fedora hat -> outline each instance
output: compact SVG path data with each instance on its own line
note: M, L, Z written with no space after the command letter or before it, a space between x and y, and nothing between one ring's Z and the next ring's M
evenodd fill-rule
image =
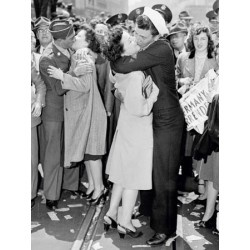
M116 25L119 24L124 24L127 18L128 18L127 14L123 13L120 13L112 16L108 19L106 21L107 24L111 25L111 27Z
M140 7L135 9L130 12L128 16L128 20L132 20L134 23L136 20L136 19L138 16L143 14L144 10L144 6L142 7Z
M182 22L180 21L178 22L171 27L170 29L169 36L168 34L167 39L170 39L170 36L174 34L181 33L185 33L187 36L188 32L186 25Z
M181 11L179 15L179 18L184 20L189 19L193 19L192 15L191 17L188 11Z
M163 15L165 22L166 22L170 23L172 19L172 13L170 9L164 4L157 4L153 6L152 5L152 9L153 9L157 11Z

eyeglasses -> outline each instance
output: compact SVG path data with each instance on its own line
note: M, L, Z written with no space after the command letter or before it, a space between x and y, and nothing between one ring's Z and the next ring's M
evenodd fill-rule
M44 34L49 33L49 29L39 29L38 32L38 34L44 33L46 33Z

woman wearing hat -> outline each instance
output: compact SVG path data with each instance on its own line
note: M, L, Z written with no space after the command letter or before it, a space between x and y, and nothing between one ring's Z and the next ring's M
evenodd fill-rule
M187 46L190 52L180 54L177 60L176 67L176 75L178 90L178 92L182 95L188 91L205 76L207 72L211 69L218 70L218 65L214 57L214 43L212 39L212 36L208 27L201 25L195 25L191 30L190 36L187 41ZM185 146L185 157L191 157L192 155L193 136L188 132L186 137ZM206 192L200 188L204 185L201 180L199 183L199 190L201 193ZM199 197L199 199L205 199L206 194Z
M127 74L111 74L111 78L114 78L116 90L116 94L119 94L121 101L120 113L116 130L108 159L106 172L109 176L109 180L113 183L112 195L109 209L104 217L104 226L106 231L111 227L116 227L122 239L125 235L135 238L141 236L142 232L136 231L131 219L138 193L138 190L148 190L152 189L152 168L153 148L152 107L157 98L159 91L157 87L152 81L150 77L146 78L142 71L138 71ZM115 27L109 34L108 42L104 47L103 52L106 57L112 62L119 58L126 56L135 55L140 49L136 43L134 37L130 36L128 32L119 27ZM118 208L122 199L122 214L118 217L119 223L117 227ZM143 88L143 84L149 87L149 92Z
M104 200L105 195L102 174L102 157L106 152L106 145L105 145L107 121L106 114L100 94L97 86L95 65L96 53L100 53L100 48L93 29L87 25L82 25L78 31L78 33L75 38L76 39L72 47L76 51L79 49L85 49L84 61L92 66L85 66L85 74L77 78L75 69L79 63L83 63L83 60L79 61L74 53L72 57L71 62L71 67L69 73L65 74L59 69L51 66L48 71L51 77L61 80L63 89L70 90L65 97L65 105L67 112L64 113L65 117L65 161L64 165L68 167L73 164L84 160L87 171L89 186L86 192L87 198L92 205L97 205Z

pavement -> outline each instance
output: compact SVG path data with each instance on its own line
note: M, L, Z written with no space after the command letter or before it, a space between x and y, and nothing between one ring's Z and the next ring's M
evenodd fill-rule
M87 205L85 199L78 196L72 196L70 192L64 191L61 196L58 210L54 212L49 211L46 207L42 191L40 191L34 207L31 212L31 250L81 250L115 250L120 249L124 250L135 249L147 249L152 248L155 250L169 249L188 250L192 249L199 250L215 250L219 249L219 236L212 234L211 229L201 228L196 228L194 224L202 218L205 208L203 205L197 205L193 200L197 197L194 192L185 193L185 195L178 196L178 214L177 233L178 237L174 240L166 242L166 244L155 247L150 247L145 243L154 233L149 226L149 218L144 216L134 220L133 225L143 232L143 235L139 238L134 239L127 236L121 240L116 230L111 229L107 232L104 231L103 222L103 218L109 206L109 196L106 203L96 207Z

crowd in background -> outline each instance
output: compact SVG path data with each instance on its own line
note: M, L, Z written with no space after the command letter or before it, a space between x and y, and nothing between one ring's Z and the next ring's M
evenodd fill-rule
M32 173L31 188L31 207L34 206L38 188L43 189L48 209L55 210L59 204L61 192L67 190L86 199L89 205L98 205L105 202L108 192L112 193L110 207L104 218L105 231L115 227L121 236L141 237L142 233L134 228L130 218L138 218L142 215L151 217L151 227L157 232L146 244L157 245L171 237L175 237L177 209L177 192L185 196L185 188L188 178L194 178L198 185L199 198L194 202L206 205L204 216L197 226L212 229L214 233L219 234L218 216L219 172L219 94L218 86L219 66L219 0L215 1L206 15L209 21L208 27L201 22L192 23L193 18L188 11L181 11L178 20L172 24L172 12L165 4L159 4L149 7L144 6L127 13L118 13L113 16L106 16L104 12L89 21L73 13L71 4L66 5L61 1L34 1L36 19L31 21L31 96L31 116L32 150L31 169ZM215 81L210 81L206 97L208 105L207 114L208 119L204 122L201 134L194 129L189 130L178 101L212 71L216 74ZM84 168L88 178L88 186L85 191L81 183ZM134 207L139 193L141 205L138 212L134 213ZM117 212L122 199L122 220L117 222Z

